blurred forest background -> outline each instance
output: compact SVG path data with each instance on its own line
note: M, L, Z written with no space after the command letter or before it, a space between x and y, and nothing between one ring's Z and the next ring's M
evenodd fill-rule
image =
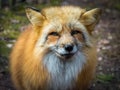
M88 10L93 8L98 7L102 9L103 11L103 13L101 19L94 32L93 35L96 39L99 42L97 42L98 62L99 62L97 67L95 80L94 81L90 89L91 90L120 90L120 0L0 0L0 90L16 90L13 88L13 84L11 82L10 78L8 60L9 62L9 55L14 42L16 41L16 39L22 31L26 28L29 23L29 22L25 14L25 7L28 6L35 7L39 9L41 9L45 7L52 6L71 5L75 5L88 9Z

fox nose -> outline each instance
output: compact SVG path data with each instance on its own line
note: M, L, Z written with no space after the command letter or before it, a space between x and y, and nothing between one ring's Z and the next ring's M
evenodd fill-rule
M71 44L67 44L66 46L65 44L65 49L66 51L71 52L73 49L73 45Z

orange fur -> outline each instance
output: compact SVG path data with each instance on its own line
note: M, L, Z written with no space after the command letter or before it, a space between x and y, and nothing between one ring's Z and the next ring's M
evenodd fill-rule
M93 30L96 23L97 21L98 23L98 17L95 22L95 18L90 14L94 14L94 13L99 16L100 12L99 10L93 11L90 13L86 13L84 16L85 10L78 7L66 6L62 7L57 7L45 9L42 12L42 14L36 12L29 9L27 9L27 15L29 19L33 25L28 27L20 36L14 46L10 57L10 66L12 79L15 85L18 90L46 90L47 88L46 82L47 84L50 78L50 75L46 68L43 65L43 58L46 53L49 52L48 46L47 45L54 44L58 38L59 37L51 36L48 37L49 41L48 40L46 46L42 45L39 48L41 49L37 51L36 52L35 48L39 38L43 35L43 31L44 26L48 26L49 23L53 21L52 20L58 24L56 27L57 28L52 29L53 31L57 29L59 29L62 27L59 27L59 23L62 23L62 25L68 23L68 21L71 21L75 19L79 19L79 20L87 29L89 33L90 34L92 30ZM93 44L93 47L87 48L89 47L85 47L83 51L84 55L85 54L87 61L82 70L79 74L75 83L76 83L75 86L70 89L79 90L87 90L91 81L93 78L95 70L96 64L97 66L96 50L95 43L91 43ZM70 32L69 28L68 27L64 27L62 32L58 30L59 33ZM71 37L70 38L68 34L68 37L66 36L67 39L64 42L68 43L71 42L73 43ZM83 38L76 35L75 37L82 41L83 43ZM91 39L92 41L94 40L92 39ZM75 25L71 26L72 27ZM69 31L64 31L67 30ZM72 11L72 15L71 13ZM90 15L90 19L89 17ZM47 21L46 19L47 17Z

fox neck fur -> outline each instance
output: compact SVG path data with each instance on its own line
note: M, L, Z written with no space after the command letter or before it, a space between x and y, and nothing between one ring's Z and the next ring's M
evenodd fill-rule
M60 60L60 58L58 58L55 54L51 52L45 56L45 58L43 62L45 66L50 74L50 79L48 83L49 90L66 90L72 88L70 87L74 87L74 84L77 79L78 74L80 73L86 61L85 58L84 54L79 51L78 53L77 51L77 54L71 58L69 59L71 60L63 61L65 60Z

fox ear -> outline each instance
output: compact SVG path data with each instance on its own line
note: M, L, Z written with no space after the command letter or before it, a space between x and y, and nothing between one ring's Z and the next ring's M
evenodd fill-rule
M95 26L98 22L101 15L101 11L102 13L101 9L97 8L93 9L89 11L87 11L84 13L83 14L81 17L81 21L88 29L89 31L90 29L90 33L94 28Z
M37 9L28 7L27 9L26 7L26 14L28 18L33 25L36 25L41 26L45 18Z

